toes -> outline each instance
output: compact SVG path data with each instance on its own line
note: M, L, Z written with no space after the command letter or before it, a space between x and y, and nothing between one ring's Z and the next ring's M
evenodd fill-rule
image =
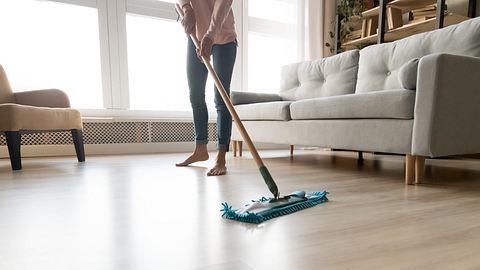
M207 174L207 176L216 176L225 175L226 173L226 168L212 168Z
M214 168L210 170L207 174L207 176L216 176L217 174L217 170Z

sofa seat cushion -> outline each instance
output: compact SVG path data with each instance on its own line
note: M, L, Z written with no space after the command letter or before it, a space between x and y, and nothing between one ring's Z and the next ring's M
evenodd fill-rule
M82 124L80 114L78 110L67 108L52 108L38 107L9 103L0 104L0 131L16 131L27 130L36 131L59 130L82 129Z
M275 102L270 102L240 105L234 106L241 120L268 120L287 121L291 120L289 107L292 102L290 101L279 101Z
M415 98L415 91L405 90L388 90L384 91L380 91L365 93L312 99L297 101L291 104L290 108L291 112L291 119L296 120L323 119L356 119L360 118L391 119L413 119Z

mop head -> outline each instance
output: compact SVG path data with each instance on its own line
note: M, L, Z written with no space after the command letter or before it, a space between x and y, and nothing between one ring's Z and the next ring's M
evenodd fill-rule
M324 202L328 201L327 194L329 193L325 191L321 192L310 192L306 193L303 191L297 191L279 199L267 198L263 197L258 200L254 200L243 208L239 209L234 209L226 202L222 204L223 208L221 211L223 211L222 217L232 220L243 222L258 224L270 219L289 214L308 208L315 206Z

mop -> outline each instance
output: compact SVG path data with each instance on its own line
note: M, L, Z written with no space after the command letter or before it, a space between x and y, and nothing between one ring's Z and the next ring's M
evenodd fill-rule
M297 191L285 196L281 197L277 186L273 178L267 168L264 164L237 113L217 74L211 65L209 57L200 56L202 60L215 83L215 85L234 121L243 139L247 145L268 188L274 197L269 198L263 197L248 204L244 208L235 209L227 203L223 203L222 216L225 218L238 221L258 224L267 220L299 211L319 204L328 201L328 192L311 192ZM194 34L189 35L198 50L200 47L200 42ZM175 6L180 19L183 19L184 13L178 2Z

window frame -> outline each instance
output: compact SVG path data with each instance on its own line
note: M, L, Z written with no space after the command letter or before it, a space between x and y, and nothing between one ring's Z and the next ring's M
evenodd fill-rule
M90 117L154 118L177 119L191 119L191 112L179 111L151 110L130 110L129 98L128 61L126 15L130 13L167 20L177 20L177 15L174 10L174 3L152 0L45 0L49 1L94 8L98 9L98 16L103 98L103 109L79 109L83 116ZM305 0L298 0L298 25L277 22L259 18L249 17L248 12L248 0L233 1L233 10L236 22L237 39L239 46L232 80L231 89L235 91L248 91L248 32L252 31L272 36L284 36L285 32L296 31L298 40L298 60L302 60L304 55L304 45L303 38L305 34L304 19ZM210 114L212 120L216 114Z

